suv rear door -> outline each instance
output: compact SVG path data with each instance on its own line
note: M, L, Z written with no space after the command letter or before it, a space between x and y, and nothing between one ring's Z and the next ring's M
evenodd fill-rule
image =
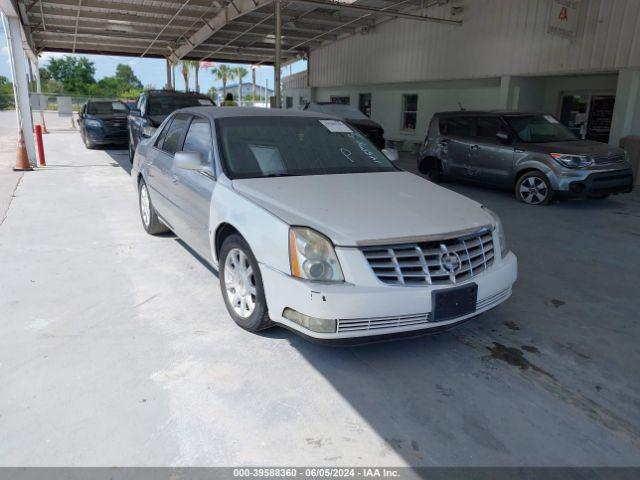
M511 140L507 141L501 139L497 136L499 132L506 133L511 131L502 118L497 115L479 115L474 118L475 128L475 135L474 140L470 147L469 166L473 177L484 184L499 186L505 186L510 185L514 156L514 149Z
M474 125L472 116L461 114L460 116L456 115L449 115L440 117L439 122L439 129L440 133L438 140L439 157L443 163L446 174L455 177L469 178L469 159L470 147L474 141Z

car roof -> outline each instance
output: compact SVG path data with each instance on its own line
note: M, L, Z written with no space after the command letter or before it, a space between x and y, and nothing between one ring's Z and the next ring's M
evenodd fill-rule
M212 119L236 117L301 117L324 118L338 119L339 118L324 113L289 109L274 109L254 107L226 107L204 106L188 107L177 110L176 112L185 113L195 113L206 116Z
M499 116L504 115L541 115L546 114L541 112L527 112L511 110L460 110L456 111L452 111L438 112L433 115L436 116L468 116L491 115Z
M204 94L195 92L184 92L169 90L147 90L142 93L151 95L172 96L194 96L204 98L210 98Z

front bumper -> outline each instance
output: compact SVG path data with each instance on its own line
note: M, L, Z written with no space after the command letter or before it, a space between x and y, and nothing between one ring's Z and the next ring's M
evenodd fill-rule
M128 143L128 134L127 130L108 130L106 131L101 128L100 129L94 128L87 128L85 134L87 139L92 143L98 145L109 145L113 144L124 145Z
M633 188L633 171L629 168L624 168L620 169L604 171L579 170L559 176L555 190L560 196L573 197L586 197L631 192Z
M450 288L454 285L419 287L393 286L382 284L367 286L347 284L325 284L313 283L297 279L261 264L261 271L270 318L275 322L311 338L323 340L335 340L355 338L428 333L452 327L500 304L510 296L512 286L517 277L517 258L510 252L506 257L486 271L457 286L472 282L478 285L478 301L474 313L440 322L431 322L431 292L438 289ZM333 333L319 333L308 330L282 316L284 308L290 308L308 316L325 319L337 319L337 331Z

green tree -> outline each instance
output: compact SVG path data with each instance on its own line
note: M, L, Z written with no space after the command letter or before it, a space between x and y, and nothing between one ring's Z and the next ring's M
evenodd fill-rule
M226 97L226 87L228 79L233 77L235 75L232 68L225 64L221 64L219 67L211 69L211 72L217 79L222 81L223 93L223 98Z
M216 87L215 86L211 86L207 92L207 96L214 100L215 101L217 100L218 92Z
M137 78L132 69L129 65L123 64L118 64L116 67L116 71L115 78L123 83L128 85L132 88L138 89L142 89L144 87L138 78Z
M50 59L46 67L51 79L58 81L63 85L65 93L75 93L84 94L88 93L90 86L96 83L95 76L95 65L85 57L76 57L66 56L58 59L54 58Z
M238 100L242 100L243 96L242 95L242 81L244 77L248 74L248 71L243 67L238 67L234 69L233 70L234 74L238 81Z
M4 76L0 76L0 110L11 108L13 108L14 104L14 99L13 86L11 82Z

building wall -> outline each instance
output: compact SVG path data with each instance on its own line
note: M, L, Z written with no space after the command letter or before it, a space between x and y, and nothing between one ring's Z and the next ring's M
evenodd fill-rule
M428 9L429 15L451 18L450 11L452 5L462 5L464 9L460 17L464 21L461 27L436 23L397 19L377 25L371 33L355 35L311 51L309 84L313 87L331 87L341 85L357 85L491 77L507 75L513 76L608 72L630 67L640 67L640 0L580 0L580 11L575 38L568 38L548 33L551 0L465 0Z

